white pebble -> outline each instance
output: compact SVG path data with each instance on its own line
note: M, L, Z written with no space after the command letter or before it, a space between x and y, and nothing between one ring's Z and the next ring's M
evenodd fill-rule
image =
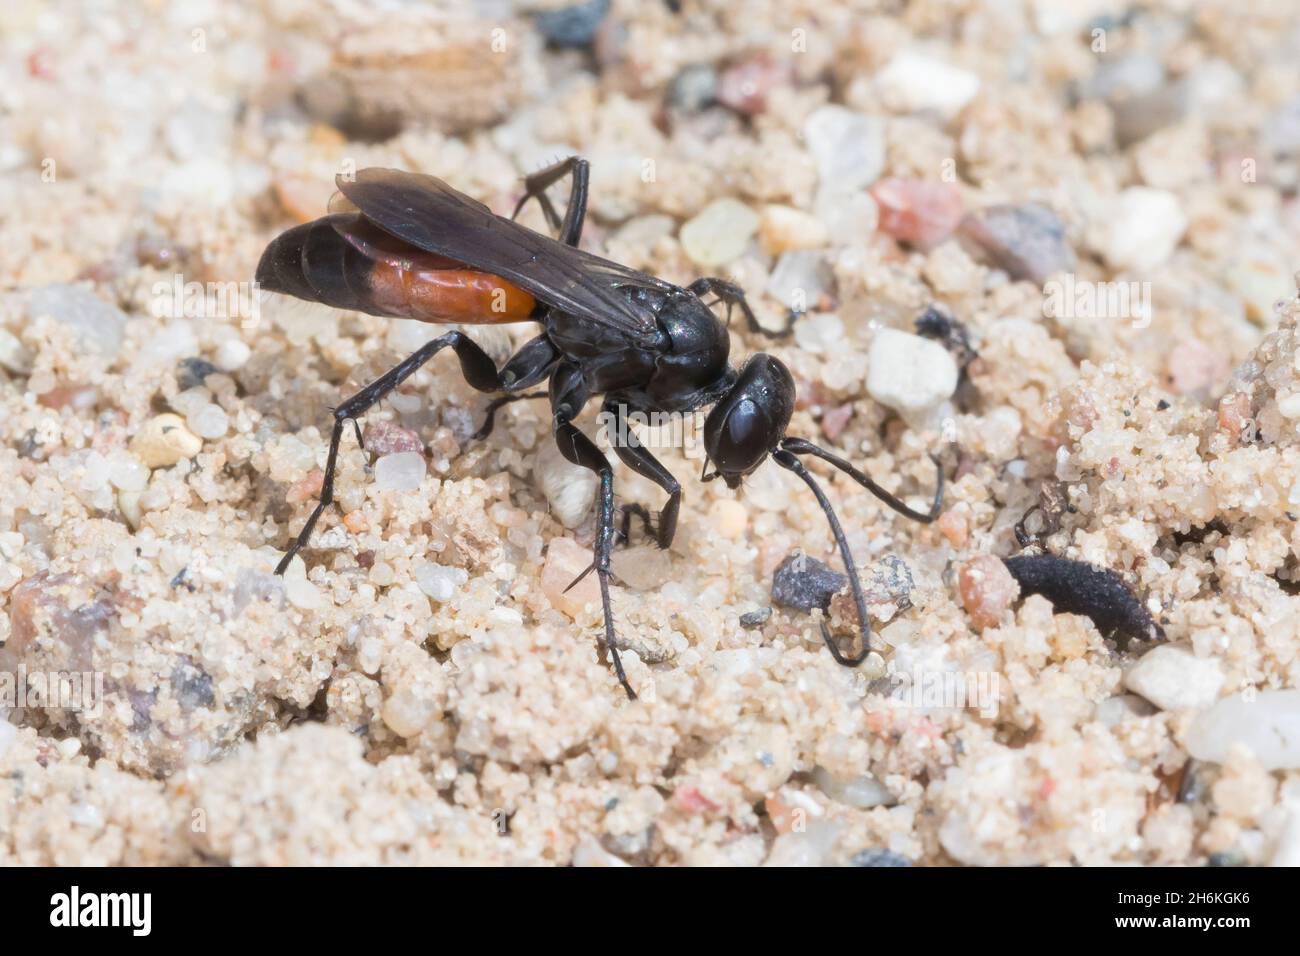
M108 463L104 456L94 451L79 453L83 458L84 470L81 474L78 486L83 490L90 492L96 491L105 487L109 480Z
M876 87L883 102L889 109L900 112L934 112L946 119L956 115L976 96L980 87L980 79L976 74L931 57L910 52L901 52L876 76Z
M788 308L800 313L815 309L821 299L834 285L833 270L822 254L813 250L792 250L781 255L767 283L767 292Z
M381 713L382 719L389 728L403 738L411 738L416 736L427 726L434 714L434 705L432 700L419 696L408 689L400 689L384 703Z
M373 637L365 637L360 643L358 650L358 664L363 672L370 675L374 675L378 672L382 662L383 646L379 640Z
M626 862L605 850L595 838L589 835L583 838L575 847L572 859L572 865L576 867L629 867Z
M813 779L821 791L833 800L844 805L862 809L868 809L876 806L891 805L896 802L893 796L883 784L869 773L848 779L837 778L819 764L813 771Z
M1222 764L1235 744L1250 749L1266 770L1300 769L1300 689L1243 692L1223 699L1197 716L1188 732L1186 743L1190 754L1197 759Z
M1177 246L1187 226L1187 219L1177 195L1167 191L1145 187L1131 187L1122 191L1099 226L1098 250L1112 268L1142 271L1153 269L1167 260Z
M846 191L833 182L823 184L818 191L814 206L815 215L826 227L830 241L839 244L845 244L864 241L876 231L879 219L879 209L873 197L868 192L856 190Z
M696 265L707 268L723 266L740 256L758 229L760 217L744 203L732 198L723 198L714 201L682 226L679 237L683 250Z
M817 217L797 208L775 204L764 207L761 217L759 236L763 249L773 256L795 249L814 249L826 244L828 237L827 228Z
M880 118L867 116L841 106L827 105L815 110L806 120L803 131L805 140L817 163L819 180L823 187L833 187L842 193L858 190L878 180L885 161L885 125Z
M1270 862L1270 866L1281 867L1295 867L1300 866L1300 808L1292 805L1287 814L1286 822L1279 837Z
M1145 654L1125 675L1124 683L1127 688L1163 710L1198 709L1210 706L1218 697L1224 678L1219 662L1214 658L1199 658L1188 649L1177 645L1160 645Z
M793 831L781 834L775 839L764 867L815 867L823 865L838 841L842 825L837 821L811 821L803 832Z
M572 463L565 459L554 442L548 441L542 444L535 457L533 472L534 481L544 494L558 520L567 528L575 528L580 524L592 507L599 479L591 470Z
M423 455L418 452L399 452L380 457L375 466L375 480L377 488L382 491L408 491L418 489L426 473L426 465Z
M874 336L869 350L866 388L874 400L901 412L920 412L936 407L953 395L957 385L959 373L955 360L945 348L937 343L919 336L893 329L882 329Z
M795 324L794 331L796 344L809 352L828 353L845 348L844 328L842 320L835 313L816 313L805 317Z
M246 343L239 339L227 339L220 344L214 357L214 365L223 372L233 372L243 367L251 356L251 349Z
M117 489L129 492L139 492L144 490L147 486L151 471L135 455L122 451L116 451L108 457L108 480Z
M283 435L268 447L269 473L272 480L280 482L297 481L308 471L316 466L316 448L293 435Z
M461 568L449 567L429 562L425 562L416 566L414 573L416 583L422 592L435 601L442 603L448 602L468 579L468 572Z
M92 829L97 829L103 825L103 817L102 812L98 806L84 802L78 802L70 805L68 809L69 820L74 823Z
M144 341L133 357L132 366L136 369L146 369L167 366L183 358L197 354L199 349L197 339L190 321L183 319L177 319L155 329Z
M35 289L31 294L29 301L29 314L34 318L49 316L74 329L81 343L107 356L115 355L121 347L127 317L121 310L100 298L92 291L84 287L65 284L54 284Z
M284 592L289 602L294 606L304 610L310 610L322 606L323 598L319 589L307 579L305 565L300 557L295 557L290 563L283 576Z
M172 414L162 414L146 422L130 442L130 451L151 468L168 467L197 454L202 448L202 440L190 430L179 416Z
M227 413L218 405L214 403L207 403L188 416L187 423L192 430L202 438L213 439L225 436L229 426L229 419Z
M22 375L28 374L32 368L32 354L20 341L17 337L7 330L0 328L0 365L12 372Z
M0 719L0 759L2 759L18 736L18 728L6 720Z
M200 408L209 403L211 399L211 393L205 386L198 386L179 392L169 403L171 408L179 414L187 418Z

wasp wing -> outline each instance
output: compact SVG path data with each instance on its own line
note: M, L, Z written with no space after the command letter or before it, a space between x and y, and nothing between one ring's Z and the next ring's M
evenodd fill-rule
M336 180L340 192L331 203L331 212L358 211L382 230L419 249L452 259L466 266L502 277L556 309L619 330L633 341L648 343L658 337L655 315L618 290L633 287L669 292L676 288L669 283L560 242L493 213L487 206L461 193L436 177L383 168L369 168L358 171L352 181L341 176Z

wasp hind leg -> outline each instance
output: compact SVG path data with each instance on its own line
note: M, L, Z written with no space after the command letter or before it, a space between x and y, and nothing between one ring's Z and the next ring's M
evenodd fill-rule
M637 696L627 679L616 644L609 585L611 574L611 556L615 534L614 514L613 471L608 460L593 441L572 423L587 401L588 393L576 366L561 366L552 378L551 391L554 436L559 450L567 460L595 472L599 478L597 528L593 548L594 560L588 571L594 570L598 577L604 622L603 642L618 680L630 700ZM570 587L588 573L584 572Z
M485 410L485 419L483 424L471 437L475 440L483 440L489 437L494 430L496 413L500 408L518 401L545 398L549 396L545 390L521 394L505 394L492 400Z
M525 194L519 201L511 217L514 220L530 198L536 198L550 226L557 234L557 239L564 244L577 247L585 219L588 193L589 173L589 162L576 156L571 156L525 177ZM545 190L570 173L573 179L565 215L561 220Z
M359 443L364 449L358 418L379 402L442 350L449 347L456 352L465 380L476 390L488 392L522 390L535 384L549 373L559 355L546 336L539 336L524 346L498 371L494 361L482 348L460 331L451 331L427 343L407 358L338 406L333 413L334 420L319 500L299 533L277 566L274 573L282 574L295 556L308 545L312 532L324 511L334 500L334 484L342 435L347 423L352 422Z

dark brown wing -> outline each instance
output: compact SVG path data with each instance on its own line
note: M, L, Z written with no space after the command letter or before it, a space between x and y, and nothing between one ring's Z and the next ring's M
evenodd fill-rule
M380 228L415 247L504 278L556 309L619 330L635 342L652 342L658 334L654 315L618 290L634 286L666 292L675 289L669 283L570 246L493 213L488 208L432 176L382 168L359 169L353 181L340 176L336 181L341 194L330 203L333 212L358 211Z

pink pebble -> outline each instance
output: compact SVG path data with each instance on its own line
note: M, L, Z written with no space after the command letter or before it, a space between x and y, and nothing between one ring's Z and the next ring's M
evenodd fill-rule
M879 220L878 229L896 240L921 249L929 249L950 236L962 219L963 204L960 192L951 184L917 179L888 178L877 182L870 191L879 208Z
M364 433L364 445L367 450L379 456L404 452L424 452L424 443L416 432L390 421L383 420L365 424Z
M759 53L748 59L737 63L725 69L719 76L715 99L730 109L747 116L753 116L766 111L769 92L773 89L790 81L790 71L789 64L775 60L767 53Z

